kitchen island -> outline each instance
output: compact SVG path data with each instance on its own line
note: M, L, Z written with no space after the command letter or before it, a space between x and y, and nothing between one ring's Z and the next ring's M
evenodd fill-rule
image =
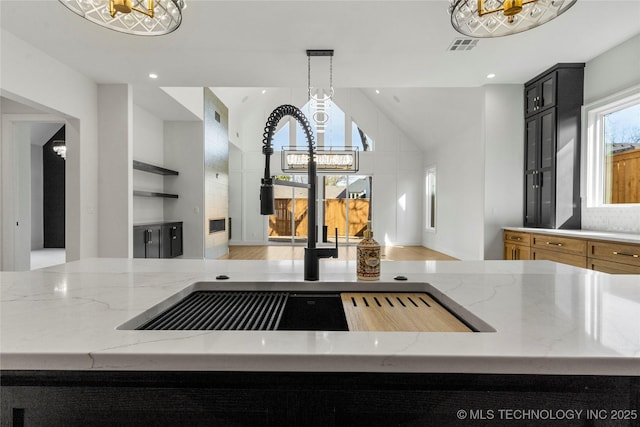
M493 328L494 332L452 333L301 331L146 331L118 329L121 325L197 282L215 282L232 291L237 282L269 282L274 289L280 283L299 282L301 289L322 290L323 282L356 284L355 261L321 261L320 282L302 281L302 261L232 261L112 259L88 259L30 272L1 274L2 299L1 312L2 426L29 420L58 420L57 424L72 425L88 418L120 425L128 419L165 424L218 420L219 425L354 425L357 420L375 425L439 420L445 423L460 423L483 419L504 421L515 414L500 409L535 410L534 417L546 416L544 411L603 410L587 420L585 411L569 425L591 423L595 416L619 417L620 425L635 425L640 407L640 277L636 275L610 275L546 261L424 261L382 262L381 290L398 289L417 283L428 283ZM400 274L409 280L393 281Z

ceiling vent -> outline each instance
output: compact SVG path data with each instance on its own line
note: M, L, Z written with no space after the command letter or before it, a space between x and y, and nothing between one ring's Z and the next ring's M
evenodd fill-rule
M471 50L477 46L478 39L463 38L456 38L448 48L449 51L467 51Z

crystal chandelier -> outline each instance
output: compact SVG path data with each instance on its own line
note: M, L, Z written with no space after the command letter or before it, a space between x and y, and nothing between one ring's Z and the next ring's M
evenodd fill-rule
M543 24L562 14L575 4L577 0L450 0L449 10L453 27L459 32L465 35L479 38L504 36L525 31Z
M52 143L52 148L55 153L60 156L64 159L66 159L66 144L64 140L54 140Z
M58 0L64 5L77 14L94 23L113 30L134 35L161 35L171 33L179 27L182 21L182 11L186 8L185 0Z

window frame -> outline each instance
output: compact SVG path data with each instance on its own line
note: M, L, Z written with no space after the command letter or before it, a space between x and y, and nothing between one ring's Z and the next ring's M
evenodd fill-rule
M435 232L437 228L437 167L434 165L426 168L425 171L425 186L424 221L425 219L424 228L426 232ZM433 203L430 201L432 200L431 196L433 193Z
M625 90L591 103L582 108L583 135L582 140L586 145L586 156L583 171L584 183L586 180L586 208L606 208L639 207L640 203L628 203L620 204L605 203L604 199L605 189L605 159L606 161L604 142L604 117L608 114L640 103L640 84Z

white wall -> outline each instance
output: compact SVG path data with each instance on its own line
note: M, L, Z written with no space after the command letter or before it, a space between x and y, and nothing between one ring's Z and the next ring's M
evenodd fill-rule
M31 147L31 232L31 249L42 249L44 244L43 225L43 146L32 144Z
M231 227L231 235L230 244L237 244L242 241L243 231L243 207L244 199L242 196L242 189L245 188L245 176L242 169L243 155L241 150L234 144L230 144L229 149L229 216L231 219L230 229Z
M133 146L132 159L172 169L165 164L164 149L164 122L137 104L133 104ZM133 224L161 221L164 219L164 202L163 198L147 197L133 197ZM133 169L133 189L147 191L165 192L163 176Z
M373 152L360 152L360 175L373 175L372 218L374 234L383 245L420 245L421 241L422 201L423 184L421 178L423 163L423 153L409 137L372 104L360 89L341 89L336 91L334 102L366 132L374 141L375 148ZM264 157L261 152L263 130L268 116L276 107L286 103L301 106L307 101L307 89L270 89L266 95L244 110L241 120L233 111L229 114L237 118L232 122L231 135L238 135L238 144L243 150L230 150L230 190L229 195L230 215L233 219L232 244L263 244L267 242L268 220L259 214L259 193L260 181L264 174ZM281 174L279 153L271 157L271 175Z
M522 108L517 108L524 104L523 85L486 85L484 89L484 107L483 111L485 151L484 202L484 259L503 259L503 240L502 227L508 225L518 226L523 222L523 194L524 124Z
M133 137L132 124L133 115L132 92L129 85L117 84L119 85L99 85L98 109L99 119L98 127L99 141L98 151L100 162L98 187L100 220L99 225L99 257L131 257L133 252L132 227L132 141Z
M640 83L640 33L630 39L594 58L585 64L584 89L584 106L605 97L616 93Z
M640 34L632 38L595 58L585 64L585 71L584 106L640 84ZM582 159L581 166L582 228L594 230L640 233L640 205L626 205L599 207L587 207L587 141L586 132L582 133ZM583 115L583 130L587 124Z
M29 123L21 121L18 115L2 115L2 139L0 161L2 167L1 172L2 206L3 210L2 219L2 238L0 242L2 249L2 270L21 271L30 270L31 223L31 186L30 167L31 127Z
M435 141L435 147L425 152L424 169L431 166L436 166L436 231L423 230L423 245L461 259L484 259L484 192L485 155L484 124L482 118L482 112L484 108L484 88L451 88L449 89L432 89L441 101L440 108L434 113L439 115L437 121L441 127L438 133L440 140ZM423 169L422 178L423 182L425 174Z
M86 77L3 30L0 37L2 55L0 93L6 97L56 114L66 119L66 140L68 149L66 164L66 237L67 260L71 261L86 257L98 256L98 220L97 207L98 201L97 108L97 85ZM11 206L7 206L3 197L2 212L11 212Z
M166 192L179 195L179 199L167 199L164 203L164 219L168 221L183 221L183 258L204 258L204 252L204 145L203 126L202 122L182 122L164 121L164 161L165 167L179 172L179 176L168 176L164 178L164 187Z

